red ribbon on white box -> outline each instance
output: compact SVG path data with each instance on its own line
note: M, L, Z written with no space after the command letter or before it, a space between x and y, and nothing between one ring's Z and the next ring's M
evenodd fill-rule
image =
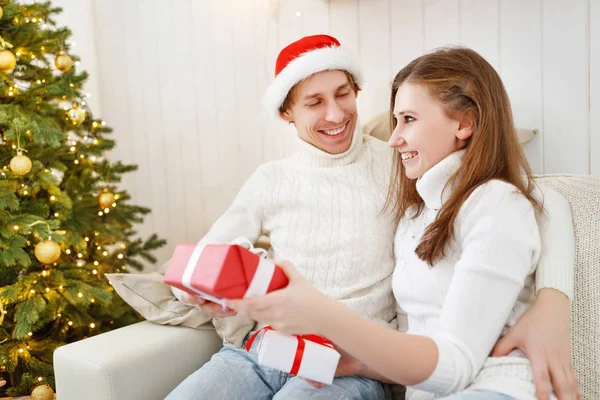
M259 255L259 263L255 273L244 295L245 298L262 295L266 294L275 271L275 265L265 258L267 253L264 249L255 249L250 241L246 238L236 238L231 244L241 245L239 246L247 245L249 251ZM182 276L182 284L188 289L208 300L225 306L223 299L218 298L195 288L191 285L191 280L198 261L206 244L198 243L195 247L189 259Z
M297 375L301 365L306 344L306 340L335 349L333 342L319 335L308 334L304 335L291 335L296 337L298 342L293 363L289 373L293 375ZM249 352L253 343L259 334L263 331L263 339L266 332L274 329L268 325L256 332L250 337L245 346L247 352Z

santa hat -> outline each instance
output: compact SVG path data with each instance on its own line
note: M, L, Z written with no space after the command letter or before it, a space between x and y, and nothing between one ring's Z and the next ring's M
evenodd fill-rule
M326 35L314 35L304 37L290 44L280 52L276 62L275 73L275 79L267 90L264 100L264 105L268 112L276 116L279 116L279 109L285 100L292 87L298 83L316 73L327 70L344 70L352 74L357 85L361 86L364 82L358 64L348 52L342 47L336 38Z

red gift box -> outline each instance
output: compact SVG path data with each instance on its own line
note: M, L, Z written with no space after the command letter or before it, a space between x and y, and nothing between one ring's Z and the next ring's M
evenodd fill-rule
M204 245L182 244L177 246L165 275L163 282L192 294L196 294L208 300L223 304L222 299L236 299L265 294L284 287L288 284L288 280L283 271L273 263L239 245L225 244L210 244Z

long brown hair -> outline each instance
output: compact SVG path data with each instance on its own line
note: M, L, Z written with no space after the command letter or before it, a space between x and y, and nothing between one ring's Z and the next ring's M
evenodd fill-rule
M426 230L416 250L417 256L433 267L434 262L444 256L446 244L452 235L454 223L461 206L477 187L493 179L498 179L514 185L532 204L538 212L543 209L532 194L534 187L531 170L517 138L509 99L501 79L492 66L476 52L467 48L453 47L439 49L415 59L398 73L393 81L390 104L390 114L392 130L396 125L393 113L395 100L398 89L405 82L423 85L432 97L441 103L447 116L457 120L467 115L474 120L474 130L466 145L466 153L459 169L449 180L446 185L452 189L450 197L440 209L435 220ZM416 189L416 180L407 178L399 153L395 151L392 175L385 209L394 213L396 223L406 216L409 210L414 210L413 219L423 211L424 203Z

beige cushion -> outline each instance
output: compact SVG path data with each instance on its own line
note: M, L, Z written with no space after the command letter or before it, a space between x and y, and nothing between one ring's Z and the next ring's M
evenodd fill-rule
M177 300L173 294L170 286L162 282L163 276L157 272L146 274L105 274L117 293L133 308L147 320L161 325L180 325L192 328L198 328L212 319L205 316L195 307L189 306Z
M576 245L575 256L574 298L572 305L572 319L571 342L576 373L581 385L582 394L584 399L595 400L600 399L600 177L588 176L558 175L545 175L537 178L564 196L570 204L572 212Z
M387 111L367 121L363 126L363 134L368 135L387 142L391 134L390 122L389 118L389 114ZM517 129L517 134L519 141L519 143L524 144L530 141L535 135L536 131L529 129Z

